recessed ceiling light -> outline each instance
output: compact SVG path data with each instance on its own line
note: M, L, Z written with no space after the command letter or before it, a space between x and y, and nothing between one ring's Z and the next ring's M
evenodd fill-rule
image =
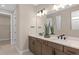
M1 5L1 7L5 7L5 5Z

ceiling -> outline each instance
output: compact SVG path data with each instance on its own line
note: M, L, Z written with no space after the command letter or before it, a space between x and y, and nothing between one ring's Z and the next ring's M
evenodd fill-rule
M16 4L0 4L0 9L7 10L8 11L12 11L16 8Z

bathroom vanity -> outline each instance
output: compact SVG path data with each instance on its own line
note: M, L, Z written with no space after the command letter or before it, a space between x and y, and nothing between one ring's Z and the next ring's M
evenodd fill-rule
M56 38L58 37L54 36L50 38L45 38L41 36L31 35L29 35L29 47L30 51L36 55L75 55L79 54L79 40L76 40L79 38L75 38L69 37L65 40L58 39ZM74 41L74 39L75 39L75 40Z
M77 6L73 6L70 8L65 9L60 11L60 10L56 12L51 11L48 13L47 14L47 15L41 17L37 16L36 19L36 26L34 29L32 26L31 30L32 30L29 36L29 47L30 51L37 55L79 55L79 7L78 9L79 5L75 5ZM44 38L45 36L45 34L53 34L51 33L56 34L62 34L63 33L70 36L65 37L64 38L65 39L61 39L59 38L58 40L58 36L59 35L53 35L49 37L51 38ZM39 34L42 36L37 35L33 35L35 34ZM62 36L65 36L63 35L60 36L60 35L59 36L60 37L62 38ZM71 36L75 36L73 37L69 37ZM35 23L31 24L34 25L34 24ZM41 35L44 34L44 36Z

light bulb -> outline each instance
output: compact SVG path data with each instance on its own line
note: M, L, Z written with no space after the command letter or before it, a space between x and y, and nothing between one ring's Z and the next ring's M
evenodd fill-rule
M61 4L57 7L62 8L66 7L65 6L64 4Z
M53 8L54 10L58 10L58 6L56 5L54 5Z
M36 14L38 15L36 16L41 16L41 12L40 12Z
M47 10L44 10L43 13L46 14L47 14Z

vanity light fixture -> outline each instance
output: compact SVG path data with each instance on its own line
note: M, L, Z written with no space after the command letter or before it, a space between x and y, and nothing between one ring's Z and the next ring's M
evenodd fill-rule
M65 8L65 5L63 4L58 4L53 6L53 10L56 10L57 11L61 8Z
M65 8L65 5L63 4L61 4L57 7L61 8Z
M41 12L37 12L37 16L41 16Z
M58 10L58 6L56 4L55 6L54 4L53 9L57 11Z
M37 16L43 16L47 14L47 9L46 11L44 7L42 10L41 8L41 10L37 12Z
M59 11L57 10L62 9L66 7L67 5L72 6L72 4L56 4L53 6L53 10Z

